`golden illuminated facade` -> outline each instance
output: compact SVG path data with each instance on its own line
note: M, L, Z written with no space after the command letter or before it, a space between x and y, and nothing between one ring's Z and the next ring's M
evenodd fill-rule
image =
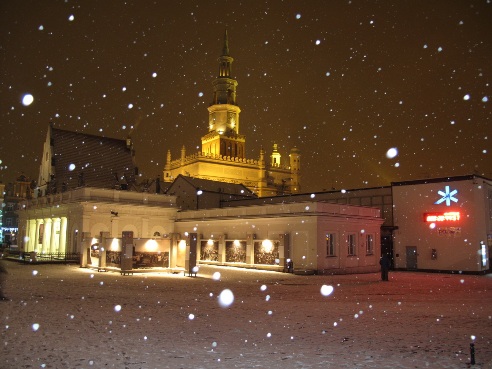
M298 193L300 189L300 151L294 147L290 152L290 161L286 164L281 162L281 156L275 143L269 162L265 158L265 151L261 149L258 159L247 159L245 149L246 137L240 134L239 127L241 110L237 104L236 93L237 81L231 77L231 67L233 59L229 54L228 39L226 30L222 54L219 58L219 75L213 82L213 100L208 109L209 116L208 123L208 133L201 138L201 151L191 155L186 155L186 147L182 146L180 158L176 160L171 160L171 152L168 150L163 176L164 182L172 182L179 175L230 183L242 184L247 187L261 197L282 194Z

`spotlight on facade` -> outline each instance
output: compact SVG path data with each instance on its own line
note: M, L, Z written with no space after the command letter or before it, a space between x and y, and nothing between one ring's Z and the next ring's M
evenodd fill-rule
M271 253L273 249L273 244L271 240L263 240L262 243L262 247L265 253Z
M113 238L112 242L111 243L110 250L114 251L118 251L122 249L120 248L119 244L119 240L117 238Z
M156 240L150 239L152 240L148 240L144 245L145 250L150 252L154 252L157 251L158 247L158 244Z
M111 210L111 215L115 216L116 218L118 216L118 212L112 211Z

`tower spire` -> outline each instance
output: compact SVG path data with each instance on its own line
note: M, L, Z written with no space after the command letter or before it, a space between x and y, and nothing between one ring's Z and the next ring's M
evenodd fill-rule
M224 42L223 47L222 56L229 56L229 52L228 37L228 32L226 27L224 34Z
M219 64L219 78L231 78L231 65L234 59L229 55L229 54L228 32L226 28L224 35L223 47L221 56L218 58Z

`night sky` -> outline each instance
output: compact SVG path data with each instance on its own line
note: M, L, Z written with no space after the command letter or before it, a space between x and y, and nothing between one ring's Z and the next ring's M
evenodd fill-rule
M270 154L274 142L285 159L293 146L301 150L301 191L306 192L326 189L356 188L388 185L393 181L471 174L492 177L492 0L464 1L327 1L89 1L5 0L0 3L0 161L0 179L4 184L23 174L37 180L42 147L50 120L58 128L123 139L131 132L142 179L162 174L168 148L176 160L184 143L188 155L198 151L201 136L208 132L208 106L212 99L212 81L218 74L218 57L221 53L224 30L228 28L230 53L233 58L232 75L238 82L238 103L241 109L240 133L245 134L247 158L258 159L261 146ZM34 101L25 107L22 102L26 93L32 94ZM387 158L389 148L396 148L397 156Z

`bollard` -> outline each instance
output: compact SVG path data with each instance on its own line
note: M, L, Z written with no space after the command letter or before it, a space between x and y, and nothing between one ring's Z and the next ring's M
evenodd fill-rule
M470 343L470 363L471 365L475 365L475 348L474 343Z

